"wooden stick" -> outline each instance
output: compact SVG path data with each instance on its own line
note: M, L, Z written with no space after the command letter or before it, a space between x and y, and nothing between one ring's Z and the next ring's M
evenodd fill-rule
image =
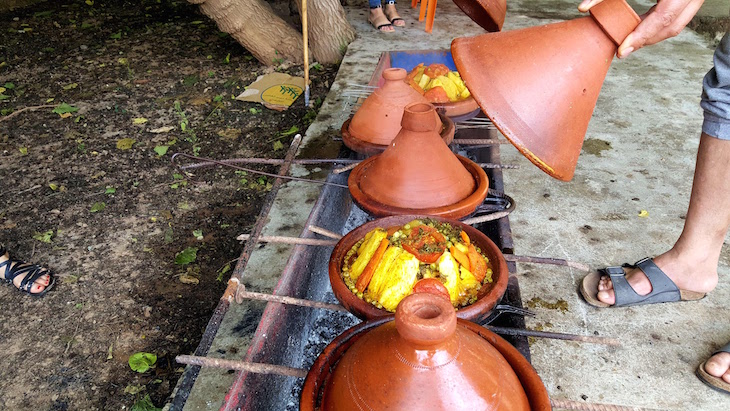
M32 111L44 108L48 108L57 107L54 105L41 105L37 106L31 106L20 109L0 118L0 122L3 121L7 120L13 117L18 115L23 112L28 111Z
M237 158L235 159L231 159L221 160L216 163L207 162L196 163L178 167L182 169L191 169L205 167L222 163L223 164L255 164L280 165L284 163L284 159L262 158ZM360 160L346 159L339 159L333 158L331 159L293 159L290 164L297 164L310 165L315 164L338 163L346 164L349 163L359 163Z
M275 375L286 376L300 378L306 378L307 370L302 369L263 363L258 363L243 361L229 360L216 358L187 355L178 355L175 359L178 363L190 365L194 365L206 367L219 368L231 370L239 370L253 373Z
M258 242L277 243L286 244L312 245L317 246L335 246L337 241L308 238L278 236L258 236ZM241 241L250 240L250 235L248 234L242 234L237 237L237 240Z
M343 236L339 234L314 225L308 225L308 230L314 233L318 234L334 239L338 240L342 238Z
M335 168L334 168L332 172L335 174L339 174L353 169L358 166L359 163L354 163L346 166Z
M304 73L305 91L304 95L305 99L305 107L309 107L309 75L308 52L308 41L307 0L302 0L301 17L302 22L303 38L303 49L304 69Z
M270 302L313 308L318 308L342 312L348 312L343 306L336 304L332 304L286 296L246 291L242 283L238 285L237 296L246 299Z
M492 221L497 219L502 218L510 214L512 210L505 210L507 211L502 211L488 214L483 216L469 218L461 221L466 224L472 225L489 221Z

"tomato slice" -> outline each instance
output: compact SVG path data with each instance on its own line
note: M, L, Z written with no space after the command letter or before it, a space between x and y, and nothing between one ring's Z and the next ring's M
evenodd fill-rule
M446 249L446 238L434 228L426 225L420 225L411 229L409 236L401 242L402 247L407 251L415 256L419 261L430 264L436 262Z
M427 293L443 297L450 301L450 296L448 290L443 283L437 279L433 278L425 278L418 281L413 287L413 293Z

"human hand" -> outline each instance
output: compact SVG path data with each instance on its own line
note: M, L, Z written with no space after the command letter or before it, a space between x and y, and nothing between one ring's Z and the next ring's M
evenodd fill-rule
M641 16L642 20L633 32L629 34L619 47L617 53L618 58L624 58L634 51L644 46L654 44L677 35L691 21L705 0L658 0L656 4ZM579 11L584 12L604 0L583 0L578 7Z

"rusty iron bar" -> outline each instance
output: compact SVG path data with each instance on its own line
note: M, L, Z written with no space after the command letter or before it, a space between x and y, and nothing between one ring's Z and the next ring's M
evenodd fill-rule
M262 242L288 244L310 245L317 246L332 246L336 245L336 242L331 240L325 240L308 238L277 236L260 236L257 241ZM240 241L246 241L252 237L248 234L241 234L236 239Z
M531 330L526 330L530 333L524 333L522 329L491 326L487 325L486 328L498 334L505 335L512 335L564 340L580 342L584 342L614 346L621 346L621 342L615 338L573 334Z
M482 216L469 218L461 221L468 225L474 225L480 223L496 220L505 217L510 214L512 210L508 210L492 213Z
M521 167L519 165L511 164L505 164L483 163L476 163L478 167L489 169L517 169ZM344 172L349 171L357 167L358 163L354 163L346 166L336 168L332 169L334 174L339 174Z
M586 264L578 262L562 259L543 257L525 256L510 254L503 254L506 260L512 262L532 263L565 266L581 270L587 272L591 271L590 267ZM338 234L316 226L311 225L307 228L313 232L319 234L338 240L342 238L342 236Z
M548 332L525 329L502 327L497 327L486 325L484 327L497 334L522 336L529 337L555 339L579 342L583 342L613 346L618 346L622 344L614 338L593 336L588 336L564 333ZM343 312L348 312L345 308L339 305L325 303L309 300L263 293L254 293L246 291L241 292L240 290L245 288L241 283L237 297L239 297L256 300L314 308L320 308Z
M250 372L254 373L285 376L299 378L306 378L308 371L304 369L283 366L271 364L214 358L189 355L179 355L174 358L179 363L189 365L193 365L212 368L217 368Z
M464 145L470 145L489 146L507 144L510 142L501 140L481 139L453 139L452 142L453 144Z
M347 185L340 184L317 180L303 178L290 176L279 173L279 174L270 173L243 167L221 161L203 157L194 156L184 153L178 152L172 156L171 161L175 164L177 156L188 158L201 162L207 162L213 164L248 172L277 178L278 179L286 179L296 181L325 185L330 185L343 188L348 188ZM289 166L293 159L285 159L281 169L286 168L288 174Z
M550 401L553 408L580 411L661 411L663 410L649 408L630 406L626 406L610 404L591 403L568 400L557 399L551 398Z
M253 164L276 165L282 165L285 161L282 159L260 158L238 158L232 159L219 160L218 163L207 162L195 163L179 167L183 170L206 167L219 164L217 163L234 164ZM341 164L357 163L361 160L349 159L294 159L290 163L300 165L311 165L332 163Z
M511 254L504 254L505 259L512 262L533 263L565 266L577 269L586 272L591 272L590 267L586 264L578 262L568 260L542 257L522 256Z

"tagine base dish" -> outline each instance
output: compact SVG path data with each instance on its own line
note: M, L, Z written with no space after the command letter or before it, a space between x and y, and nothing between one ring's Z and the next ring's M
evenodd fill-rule
M323 390L327 385L334 369L341 357L355 342L369 331L394 319L394 315L371 320L361 323L349 329L341 334L325 347L312 366L304 382L300 403L300 411L316 411L320 409ZM536 371L520 352L501 337L481 326L459 318L457 324L473 332L493 346L508 362L519 379L527 396L532 410L551 410L550 400L546 388Z
M439 207L423 209L406 208L385 204L373 198L361 190L359 186L361 180L368 167L378 157L371 157L365 160L355 169L351 172L348 182L350 192L355 202L364 210L376 217L383 217L395 215L412 214L435 216L457 219L461 219L473 213L480 204L482 204L488 193L489 181L484 170L472 161L460 155L455 155L475 180L476 188L473 193L455 204Z
M341 134L344 144L353 151L368 156L378 154L384 151L389 145L382 145L369 142L355 136L349 129L352 117L343 123L341 130ZM444 142L448 145L453 141L455 133L455 126L454 121L443 113L439 113L439 116L442 122L441 136Z

